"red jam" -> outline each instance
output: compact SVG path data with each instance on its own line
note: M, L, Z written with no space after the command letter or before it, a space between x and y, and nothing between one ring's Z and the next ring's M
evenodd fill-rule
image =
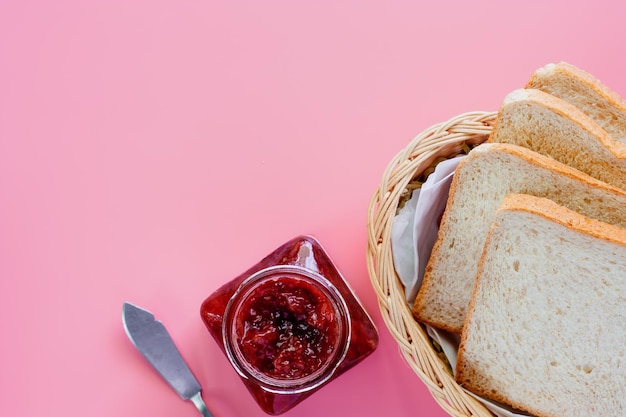
M327 383L358 363L375 350L378 342L378 334L370 318L320 244L311 236L300 236L284 244L247 271L220 288L205 300L201 308L201 316L207 328L223 350L249 390L263 410L269 414L279 414L287 411Z
M238 348L251 366L269 377L279 379L297 379L313 374L323 366L335 350L339 336L338 332L337 313L330 300L319 289L303 280L280 275L276 278L267 280L259 284L243 303L235 321L235 332Z

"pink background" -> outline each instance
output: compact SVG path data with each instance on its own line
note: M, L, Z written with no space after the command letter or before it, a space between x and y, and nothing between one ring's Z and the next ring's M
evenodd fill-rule
M490 2L342 1L77 1L0 1L0 416L196 416L193 405L181 401L140 357L122 331L121 306L126 299L152 310L167 326L204 388L204 398L217 417L264 416L201 324L198 308L206 296L293 236L313 233L325 246L378 325L381 335L380 348L370 357L284 416L446 416L403 360L381 317L365 264L367 205L389 160L414 136L428 126L469 110L496 110L506 93L523 86L533 70L549 62L565 60L586 69L622 95L626 95L626 32L624 3L598 0L587 6L571 1Z

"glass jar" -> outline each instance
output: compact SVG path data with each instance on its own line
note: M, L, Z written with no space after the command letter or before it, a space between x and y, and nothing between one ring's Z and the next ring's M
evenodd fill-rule
M362 360L377 348L378 333L371 319L318 241L310 236L300 236L284 244L251 268L214 292L202 303L201 316L206 326L259 405L266 413L274 415L283 413Z

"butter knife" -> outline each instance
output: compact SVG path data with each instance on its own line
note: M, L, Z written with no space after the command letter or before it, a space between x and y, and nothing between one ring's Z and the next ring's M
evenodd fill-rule
M123 306L122 317L125 330L129 338L136 348L161 376L182 399L191 401L204 417L213 417L203 401L201 394L201 386L182 357L169 334L162 323L156 319L152 313L138 306L125 302Z

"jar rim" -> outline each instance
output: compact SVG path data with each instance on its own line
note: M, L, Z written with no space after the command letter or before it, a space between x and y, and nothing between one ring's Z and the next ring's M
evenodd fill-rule
M349 348L351 335L351 323L349 309L343 297L337 288L327 279L317 272L298 265L276 265L259 270L245 279L231 297L226 306L222 328L223 342L226 354L238 374L246 379L255 381L266 391L277 393L298 393L311 390L321 385L332 377L347 354ZM322 365L313 372L302 377L289 379L272 377L259 370L247 361L240 349L236 339L235 323L238 310L253 292L257 288L263 283L281 277L303 280L315 286L324 296L334 308L337 328L337 338L333 351Z

